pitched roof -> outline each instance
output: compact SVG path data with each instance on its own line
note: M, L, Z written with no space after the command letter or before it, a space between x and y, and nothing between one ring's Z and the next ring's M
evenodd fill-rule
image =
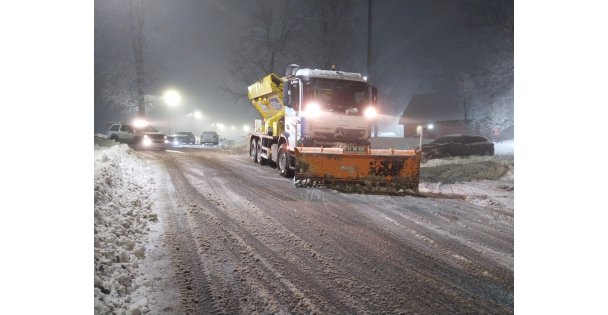
M464 110L455 97L445 95L432 93L434 94L422 94L413 96L399 121L399 124L419 123L460 120L464 120Z

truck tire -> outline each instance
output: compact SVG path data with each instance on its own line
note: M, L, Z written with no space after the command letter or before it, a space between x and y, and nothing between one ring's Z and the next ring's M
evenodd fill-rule
M256 146L256 162L261 165L263 165L267 164L267 159L266 159L261 156L262 152L262 139L259 139Z
M286 144L282 143L284 144L281 144L278 150L277 164L277 168L280 175L288 178L293 176L294 175L294 171L290 169L290 159Z
M256 138L252 139L252 140L250 144L250 157L254 163L257 163L257 143L255 139Z

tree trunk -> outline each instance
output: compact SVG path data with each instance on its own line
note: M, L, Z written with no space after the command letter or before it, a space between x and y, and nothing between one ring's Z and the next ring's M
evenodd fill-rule
M138 109L138 114L141 118L145 116L145 88L144 47L144 21L143 2L140 0L136 0L129 3L131 19L130 24L131 28L132 42L134 56L136 80L136 91L137 89L136 105Z
M269 69L270 73L274 73L275 67L275 51L273 50L270 55L270 60Z

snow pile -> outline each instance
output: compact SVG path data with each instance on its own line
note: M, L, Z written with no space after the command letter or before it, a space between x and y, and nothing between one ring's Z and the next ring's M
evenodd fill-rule
M462 198L476 205L504 210L512 213L514 207L513 203L514 189L514 161L512 155L502 155L500 156L484 156L456 157L441 159L433 159L421 164L419 192L424 193L430 193L440 196Z
M450 198L463 199L473 204L484 207L489 207L512 213L514 208L514 190L513 181L502 180L481 180L470 182L461 182L449 184L424 182L419 184L419 192L425 194L432 194L436 197L445 197Z
M484 179L495 180L501 178L509 170L507 165L490 161L485 161L485 162L461 164L451 164L421 169L420 177L422 181L436 182L449 183L453 183L461 181L468 181Z
M469 157L461 157L429 160L421 164L420 179L425 182L454 183L466 181L481 180L513 179L513 174L514 164L512 156L471 156Z
M151 210L153 202L150 198L154 190L152 172L133 152L127 145L123 144L104 148L96 144L95 153L94 223L94 293L96 314L140 314L148 312L146 296L150 285L139 268L146 254L145 246L150 229L149 224L158 220Z
M457 164L462 164L475 163L487 161L500 161L509 160L509 157L499 156L456 156L454 157L446 157L444 158L423 160L420 167L433 167L442 165Z
M514 155L514 140L507 140L509 141L495 142L494 144L495 154L498 155Z
M102 148L103 147L110 147L116 145L120 144L119 143L113 140L111 140L104 136L100 134L96 134L94 140L95 146L95 150L98 150Z

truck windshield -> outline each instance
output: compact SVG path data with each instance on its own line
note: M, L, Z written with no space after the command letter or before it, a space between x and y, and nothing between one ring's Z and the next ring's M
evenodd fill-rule
M323 79L315 78L305 83L304 92L304 104L310 101L314 101L318 102L322 109L328 111L355 113L361 114L364 108L368 103L368 86L365 82L331 79Z

